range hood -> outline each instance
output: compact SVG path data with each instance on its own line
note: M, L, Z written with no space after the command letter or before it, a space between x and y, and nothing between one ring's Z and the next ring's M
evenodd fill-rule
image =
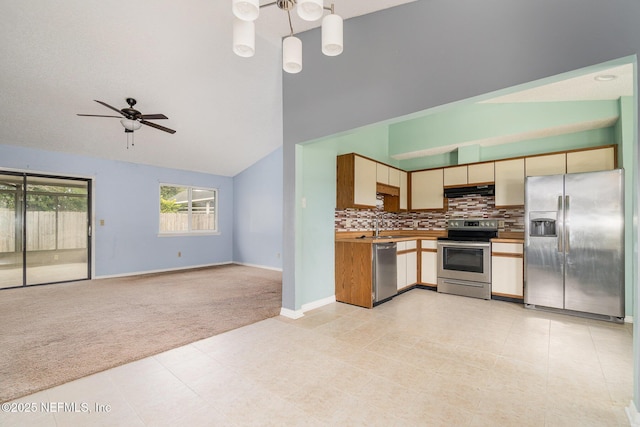
M446 198L457 198L464 197L468 195L494 196L495 192L495 185L491 184L485 185L471 185L463 187L459 187L447 188L444 189L444 194Z

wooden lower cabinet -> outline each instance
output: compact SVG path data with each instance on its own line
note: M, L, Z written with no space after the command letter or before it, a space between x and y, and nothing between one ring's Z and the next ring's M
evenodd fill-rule
M517 299L523 299L523 276L524 272L523 243L512 243L494 242L492 245L492 295Z
M421 266L420 283L429 286L437 286L437 240L423 240L421 242Z
M368 308L373 308L372 287L372 244L348 242L339 242L335 241L335 289L336 301L342 302Z

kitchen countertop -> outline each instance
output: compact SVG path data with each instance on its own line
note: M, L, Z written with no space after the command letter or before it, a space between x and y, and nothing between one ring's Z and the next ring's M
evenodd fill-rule
M374 237L372 231L357 231L335 232L335 242L347 242L372 244L378 242L396 242L416 240L437 240L438 237L444 237L448 234L446 230L402 230L390 231L386 230L380 233L381 237ZM520 232L500 232L497 238L491 239L491 242L502 243L515 243L524 244L524 233Z
M448 235L445 230L422 230L418 231L408 230L400 230L390 231L386 230L380 233L380 237L374 237L372 231L361 231L335 232L335 242L341 242L362 243L371 244L381 242L396 242L418 240L435 240L439 237Z

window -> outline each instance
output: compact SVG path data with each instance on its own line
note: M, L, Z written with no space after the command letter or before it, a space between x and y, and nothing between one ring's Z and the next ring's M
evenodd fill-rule
M160 184L160 224L159 229L160 233L200 233L217 231L217 189Z

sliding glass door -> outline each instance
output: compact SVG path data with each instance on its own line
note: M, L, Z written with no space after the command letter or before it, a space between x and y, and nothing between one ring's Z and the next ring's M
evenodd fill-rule
M90 278L90 180L23 174L0 174L0 288L45 284L86 279Z

